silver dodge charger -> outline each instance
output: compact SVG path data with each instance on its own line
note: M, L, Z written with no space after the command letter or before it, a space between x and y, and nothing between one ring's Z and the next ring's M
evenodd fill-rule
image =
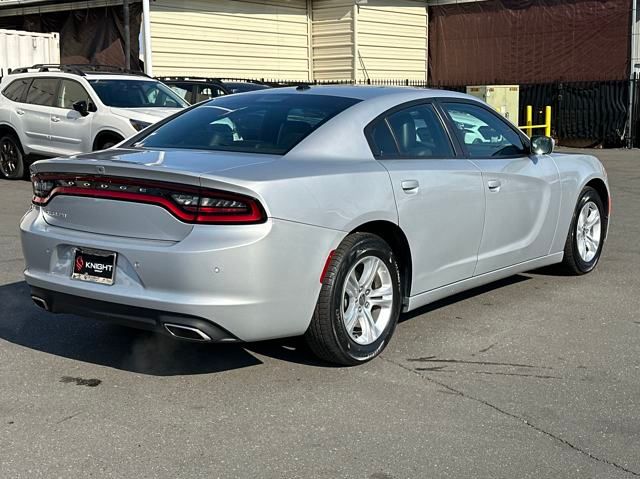
M453 92L405 88L300 86L227 96L196 105L150 127L112 149L68 158L39 161L32 166L33 204L20 223L26 276L35 304L54 313L71 313L157 331L186 340L212 342L251 341L303 335L311 350L322 359L344 365L358 364L377 356L389 342L401 312L413 310L441 298L524 271L556 263L568 274L584 274L596 267L606 238L611 205L607 175L595 156L553 153L553 139L541 136L530 139L499 114L473 97Z

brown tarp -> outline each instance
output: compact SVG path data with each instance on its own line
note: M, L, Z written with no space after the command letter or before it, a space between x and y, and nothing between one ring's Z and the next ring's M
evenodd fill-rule
M429 79L432 84L449 85L515 84L561 81L618 80L629 78L631 0L489 0L487 1L444 5L431 7L429 13Z
M6 28L44 33L55 32L60 32L61 64L84 64L89 63L125 67L123 6L112 6L62 12L53 12L12 17L0 17L0 28ZM142 4L130 2L131 69L139 69L139 39Z

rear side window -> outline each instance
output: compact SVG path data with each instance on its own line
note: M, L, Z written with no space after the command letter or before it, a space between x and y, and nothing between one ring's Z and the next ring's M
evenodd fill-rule
M406 158L451 158L455 156L451 142L439 117L431 104L419 104L391 113L368 130L369 141L375 156L383 158L401 157Z
M454 156L454 151L442 124L432 105L428 104L414 106L391 114L387 119L396 140L401 156L408 157L437 158L450 158Z
M24 94L28 86L32 79L26 78L22 78L14 81L7 86L2 92L3 95L10 100L16 102L23 102Z
M195 85L195 101L192 103L197 103L203 101L220 96L226 94L221 89L211 85Z
M274 154L284 154L329 119L360 101L352 98L307 94L278 94L231 95L223 96L197 107L150 131L146 136L136 141L135 147L197 149Z
M26 102L32 104L46 106L53 106L59 79L51 78L35 78L29 88L27 95Z
M394 137L389 128L385 119L377 123L371 130L371 137L372 149L375 156L380 157L388 157L397 156L398 152Z
M174 92L184 100L191 104L194 103L193 98L193 85L186 83L173 83L171 84L167 84Z

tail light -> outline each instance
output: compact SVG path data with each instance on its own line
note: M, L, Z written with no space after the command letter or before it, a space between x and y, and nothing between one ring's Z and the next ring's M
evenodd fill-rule
M52 198L59 195L98 198L150 204L162 207L183 222L213 224L253 224L267 221L264 210L258 201L251 197L231 192L188 186L172 183L141 180L125 178L78 175L38 174L32 176L33 192L33 204L44 207Z

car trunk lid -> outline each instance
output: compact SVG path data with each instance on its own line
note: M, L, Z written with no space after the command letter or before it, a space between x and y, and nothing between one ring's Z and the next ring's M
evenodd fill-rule
M268 160L257 155L219 154L210 152L175 150L112 150L62 159L44 160L32 165L32 172L43 181L54 180L61 193L51 197L42 208L45 221L53 226L94 233L134 238L170 241L181 241L193 230L192 219L170 204L173 197L171 191L197 195L201 185L201 175L212 170L226 171ZM208 182L207 187L238 194L251 195L247 190L221 177L219 181ZM159 188L170 201L162 203L147 200L145 195L140 202L142 193L152 193Z

